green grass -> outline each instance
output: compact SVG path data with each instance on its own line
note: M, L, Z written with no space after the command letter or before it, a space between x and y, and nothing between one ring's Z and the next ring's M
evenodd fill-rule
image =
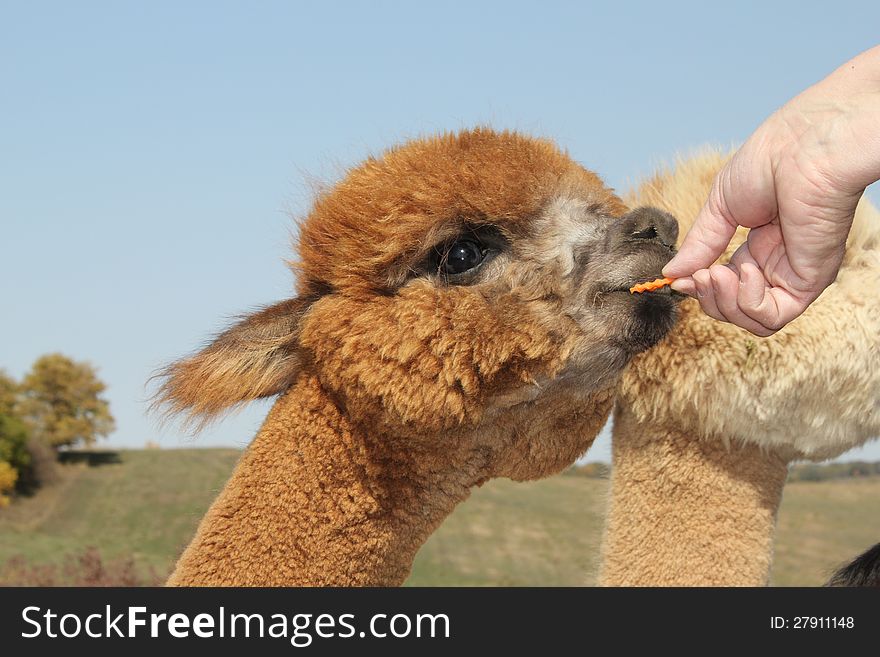
M507 480L494 480L479 489L445 521L418 553L408 584L427 586L454 585L545 586L574 586L594 583L598 567L598 552L606 500L607 481L574 476L559 476L536 482L518 483Z
M97 546L105 558L132 557L137 565L144 569L151 567L161 574L169 572L176 558L194 532L198 522L212 500L222 487L239 455L238 450L226 449L119 451L121 462L95 466L81 464L60 466L60 482L38 492L34 497L21 499L0 512L0 563L14 555L23 554L33 563L59 563L66 554L82 552L88 546Z
M868 548L880 541L880 476L862 478L842 479L817 482L789 482L785 488L778 519L774 566L771 583L778 586L817 585L823 583L834 570Z
M0 511L0 563L20 553L33 563L59 563L63 557L96 545L107 560L132 556L138 569L166 575L192 535L205 510L224 483L240 453L234 449L120 451L121 463L89 466L83 464L62 466L59 482ZM496 479L478 490L449 517L418 554L408 585L581 585L594 583L608 486L606 480L564 475L525 484ZM787 485L780 513L773 582L777 585L820 585L835 567L880 540L880 477L815 482L792 482Z

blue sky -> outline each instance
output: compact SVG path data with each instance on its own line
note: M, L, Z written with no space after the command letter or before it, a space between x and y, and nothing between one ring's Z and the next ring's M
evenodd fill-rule
M40 354L57 350L99 366L119 428L107 443L138 448L151 439L165 446L246 445L268 408L259 403L192 439L145 416L145 381L156 367L193 349L235 315L289 295L294 283L282 260L290 255L291 218L307 212L315 182L331 182L365 156L408 137L483 123L551 137L617 188L624 189L659 163L708 143L730 145L741 141L778 106L852 56L879 41L880 2L627 3L404 2L4 2L0 7L0 279L5 314L0 326L0 366L20 377ZM880 458L880 443L876 442L850 457ZM607 438L589 456L609 459Z

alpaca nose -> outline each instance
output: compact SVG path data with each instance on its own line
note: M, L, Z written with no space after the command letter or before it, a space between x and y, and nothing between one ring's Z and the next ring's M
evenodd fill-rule
M675 248L679 231L678 222L673 216L659 209L650 207L641 207L630 212L622 218L619 236L622 240L635 242L642 241L654 241L670 248Z

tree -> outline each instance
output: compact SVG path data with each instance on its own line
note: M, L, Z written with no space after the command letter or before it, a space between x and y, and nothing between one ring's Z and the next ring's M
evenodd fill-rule
M0 508L8 505L10 500L7 494L14 489L18 476L17 472L8 462L0 461Z
M0 369L0 415L11 416L15 416L15 408L19 392L19 386L16 381L12 378L2 369Z
M15 415L19 392L19 387L16 381L0 368L0 507L4 506L10 502L7 493L12 491L20 481L20 474L23 469L27 468L30 462L30 455L26 447L27 435L25 428Z
M31 461L30 454L27 448L27 433L23 424L12 416L0 414L0 507L5 506L10 501L6 494L12 491L20 481L20 473L28 468Z
M109 435L115 429L115 423L110 411L108 401L101 396L107 387L98 379L95 369L87 362L77 362L61 354L42 355L35 363L21 384L22 398L18 408L21 416L35 437L54 447L81 445L90 446L97 438Z

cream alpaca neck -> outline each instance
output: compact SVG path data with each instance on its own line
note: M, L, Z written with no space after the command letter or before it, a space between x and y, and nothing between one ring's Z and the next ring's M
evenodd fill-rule
M230 480L204 518L191 545L184 552L167 584L181 586L259 585L263 586L332 585L396 585L405 581L418 548L478 480L479 465L462 460L453 474L444 478L432 469L432 456L389 436L370 438L354 428L312 377L303 376L295 387L276 403L258 434L241 459Z
M727 447L718 440L702 440L676 430L638 422L625 408L617 407L614 422L611 500L603 546L603 565L599 584L611 586L764 586L769 579L776 514L787 472L786 460L752 445Z

